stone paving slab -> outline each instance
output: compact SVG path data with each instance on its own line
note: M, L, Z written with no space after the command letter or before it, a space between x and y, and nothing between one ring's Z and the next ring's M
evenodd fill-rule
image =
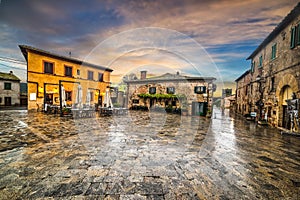
M9 112L0 112L0 123L2 128L0 132L0 199L178 199L297 199L300 195L299 183L300 177L300 141L295 138L281 136L276 129L259 127L254 124L232 116L216 113L217 118L211 119L196 117L188 117L170 114L141 112L130 112L128 116L81 119L64 118L38 113L27 113L23 111L13 111ZM27 137L20 136L26 132Z

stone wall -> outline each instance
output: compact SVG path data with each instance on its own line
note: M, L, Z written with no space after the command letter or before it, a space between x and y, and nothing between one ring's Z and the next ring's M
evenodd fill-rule
M262 100L263 104L262 111L262 116L257 116L268 120L269 124L276 126L280 126L284 127L283 121L284 107L286 104L285 100L291 98L291 94L289 97L283 97L283 94L286 94L285 89L290 88L291 93L296 93L296 98L300 98L300 45L296 45L295 49L290 47L291 41L291 29L299 24L300 18L298 15L279 33L258 52L252 57L251 63L254 63L254 67L251 71L251 78L244 85L248 84L251 89L249 95L251 107L250 111L258 111L261 109L256 104L257 100ZM247 104L247 98L243 98L242 96L237 96L237 103L242 104ZM276 57L272 56L272 49L276 44ZM259 63L260 57L262 57L262 63L260 66Z
M208 109L211 110L213 93L212 88L212 83L201 81L169 81L171 82L148 83L132 83L128 84L128 92L127 90L128 98L128 107L130 108L135 105L145 106L150 108L150 99L144 99L139 97L138 94L149 94L149 87L156 87L156 94L167 94L167 87L175 87L175 95L185 95L189 114L191 114L191 110L192 102L207 102L208 98ZM207 90L207 97L203 94L197 94L193 91L195 86L206 86ZM167 100L155 100L154 104L164 107ZM178 100L176 100L176 105L172 107L180 108L182 103ZM133 100L138 100L138 103L134 103ZM171 103L168 99L168 104L172 104Z
M3 106L5 105L5 97L11 97L11 105L20 105L20 83L18 82L6 80L5 81L1 80L0 83L0 99L1 97L0 105ZM4 83L11 83L11 90L4 90Z

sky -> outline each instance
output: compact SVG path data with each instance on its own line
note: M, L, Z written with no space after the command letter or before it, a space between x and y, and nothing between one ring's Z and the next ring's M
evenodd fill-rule
M63 1L55 0L0 0L0 71L5 72L13 71L20 77L22 81L26 81L26 64L18 45L22 44L31 46L62 55L68 56L71 51L71 56L92 63L108 67L113 69L112 82L118 82L122 76L131 73L137 73L141 70L147 70L149 74L158 75L167 72L174 73L178 71L182 74L194 76L211 76L216 77L218 82L233 82L246 70L250 68L250 63L246 59L268 35L297 4L298 0L186 0L130 0L126 1L116 0L67 0Z

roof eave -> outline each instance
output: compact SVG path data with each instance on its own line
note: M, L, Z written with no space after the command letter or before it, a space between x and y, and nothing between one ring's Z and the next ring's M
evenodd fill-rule
M108 68L101 66L100 66L86 62L73 58L69 58L62 56L54 54L50 52L49 52L39 49L30 46L24 45L19 45L19 47L24 56L27 62L27 52L30 51L31 51L38 54L44 55L58 59L64 60L70 62L81 65L83 64L87 66L94 67L92 68L97 68L101 70L112 72L114 70L109 68Z

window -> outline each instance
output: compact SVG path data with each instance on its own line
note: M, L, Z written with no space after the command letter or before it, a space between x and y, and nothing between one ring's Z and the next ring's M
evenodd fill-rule
M272 47L272 50L271 59L275 59L276 58L277 44L276 42Z
M103 82L103 73L98 73L98 80L99 82Z
M4 90L11 90L11 83L7 82L5 82L4 85Z
M93 80L93 78L94 72L90 71L88 71L88 80Z
M167 93L170 94L175 94L175 88L173 87L168 87L167 89Z
M251 73L254 73L255 69L255 61L252 61L251 66Z
M272 77L271 80L271 85L270 83L271 89L270 90L272 93L275 89L275 77Z
M296 40L296 27L292 27L291 30L291 36L290 47L291 49L295 48Z
M155 94L156 92L156 87L150 87L149 90L150 95L151 94Z
M65 97L66 101L72 101L72 91L65 91Z
M197 86L194 88L194 92L197 94L202 94L206 93L206 86Z
M0 105L2 102L2 98L0 96Z
M54 74L54 63L52 63L44 61L44 73L49 74Z
M77 74L79 77L80 73L80 70L78 68L77 70Z
M68 66L65 66L65 76L70 77L72 77L73 73L72 75L72 67Z
M259 65L257 66L262 67L263 61L263 59L262 54L259 58Z

